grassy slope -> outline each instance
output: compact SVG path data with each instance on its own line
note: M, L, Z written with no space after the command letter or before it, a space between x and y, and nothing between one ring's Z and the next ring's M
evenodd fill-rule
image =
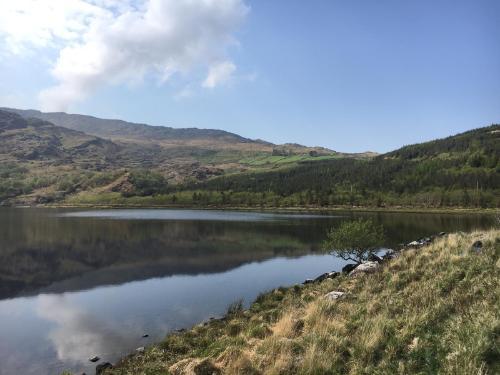
M108 374L149 374L188 373L196 369L202 374L220 371L229 374L288 374L293 373L312 374L335 373L364 374L408 374L413 373L482 374L500 373L499 335L500 329L499 289L500 253L500 230L468 234L452 234L423 249L406 251L383 267L378 273L352 278L343 276L317 284L278 289L260 296L247 311L235 309L223 319L199 325L183 333L170 335L161 343L146 349L145 353L126 358ZM321 296L332 290L347 291L347 297L336 302L327 302ZM485 245L480 254L473 251L470 244L480 238Z

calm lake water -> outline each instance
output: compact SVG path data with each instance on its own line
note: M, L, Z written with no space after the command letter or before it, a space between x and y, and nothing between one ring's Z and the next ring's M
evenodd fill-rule
M65 369L80 373L94 374L95 364L87 360L94 354L111 363L136 348L161 340L168 332L223 314L229 304L241 299L248 304L261 292L283 285L290 285L332 270L340 270L345 262L320 252L320 245L328 228L360 216L370 217L384 225L387 233L387 247L442 231L468 230L493 226L493 218L485 215L456 215L334 212L330 215L280 214L245 212L183 210L100 210L90 211L43 209L4 209L0 210L0 375L58 374Z

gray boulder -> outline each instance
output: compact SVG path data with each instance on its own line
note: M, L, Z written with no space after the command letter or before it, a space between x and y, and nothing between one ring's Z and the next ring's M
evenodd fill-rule
M330 301L334 301L339 299L343 297L345 294L344 292L338 291L332 291L324 295L324 298Z
M349 276L355 276L361 274L368 273L372 273L376 271L377 271L380 266L381 265L377 262L372 262L369 261L362 263L349 273Z
M325 273L319 276L315 279L312 281L316 283L318 282L321 282L327 279L332 279L338 276L338 273L334 271L332 272Z

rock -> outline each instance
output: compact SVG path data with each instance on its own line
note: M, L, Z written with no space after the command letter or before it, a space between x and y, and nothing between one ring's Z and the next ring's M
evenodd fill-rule
M333 279L340 275L340 273L335 271L331 271L333 272L328 273L328 277L326 278L330 279Z
M426 237L422 239L421 242L425 244L430 244L432 241L430 237Z
M111 363L107 362L100 364L96 366L96 375L102 374L106 369L112 369L113 367L113 365Z
M333 272L329 272L322 274L314 279L307 279L303 282L304 286L305 284L318 283L323 281L327 279L332 279L338 276L339 274L338 272L332 271Z
M378 262L372 262L368 261L363 263L359 265L353 270L349 273L349 276L355 276L364 273L372 273L376 271L380 266Z
M422 244L418 241L413 241L407 244L409 245L406 246L411 247L417 247L421 245Z
M345 294L344 292L338 291L332 291L324 295L324 298L330 301L334 301L344 296Z
M383 259L377 255L372 253L372 254L369 255L368 260L368 261L372 261L380 263L384 260Z
M400 252L399 251L395 251L391 249L389 249L382 257L384 261L393 259L397 258L400 254Z
M96 362L100 360L100 357L96 356L92 356L94 357L90 357L89 360L89 361L94 362Z
M326 280L328 277L329 273L325 273L319 276L315 279L314 278L314 282L320 282Z
M472 244L472 248L477 251L478 250L482 249L483 245L482 241L478 241L480 240L476 241Z
M348 273L355 269L358 265L356 264L349 264L345 265L342 269L343 274L344 273Z
M136 350L137 353L144 353L145 349L145 347L138 347Z
M393 255L397 252L395 250L391 249L387 249L385 253L382 256L382 258L383 260L392 259Z

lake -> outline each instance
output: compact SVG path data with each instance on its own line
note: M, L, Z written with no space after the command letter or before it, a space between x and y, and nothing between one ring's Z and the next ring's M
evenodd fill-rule
M91 210L1 208L0 213L0 375L23 374L58 374L64 370L93 374L95 366L87 358L96 355L111 363L137 348L159 341L169 332L224 314L229 304L242 299L247 306L260 293L277 287L291 285L328 271L340 270L346 262L322 253L320 249L327 230L343 221L361 217L370 217L385 226L388 247L442 231L470 230L490 227L495 223L491 216L483 215L335 212L323 215L191 210L163 210L155 209Z

